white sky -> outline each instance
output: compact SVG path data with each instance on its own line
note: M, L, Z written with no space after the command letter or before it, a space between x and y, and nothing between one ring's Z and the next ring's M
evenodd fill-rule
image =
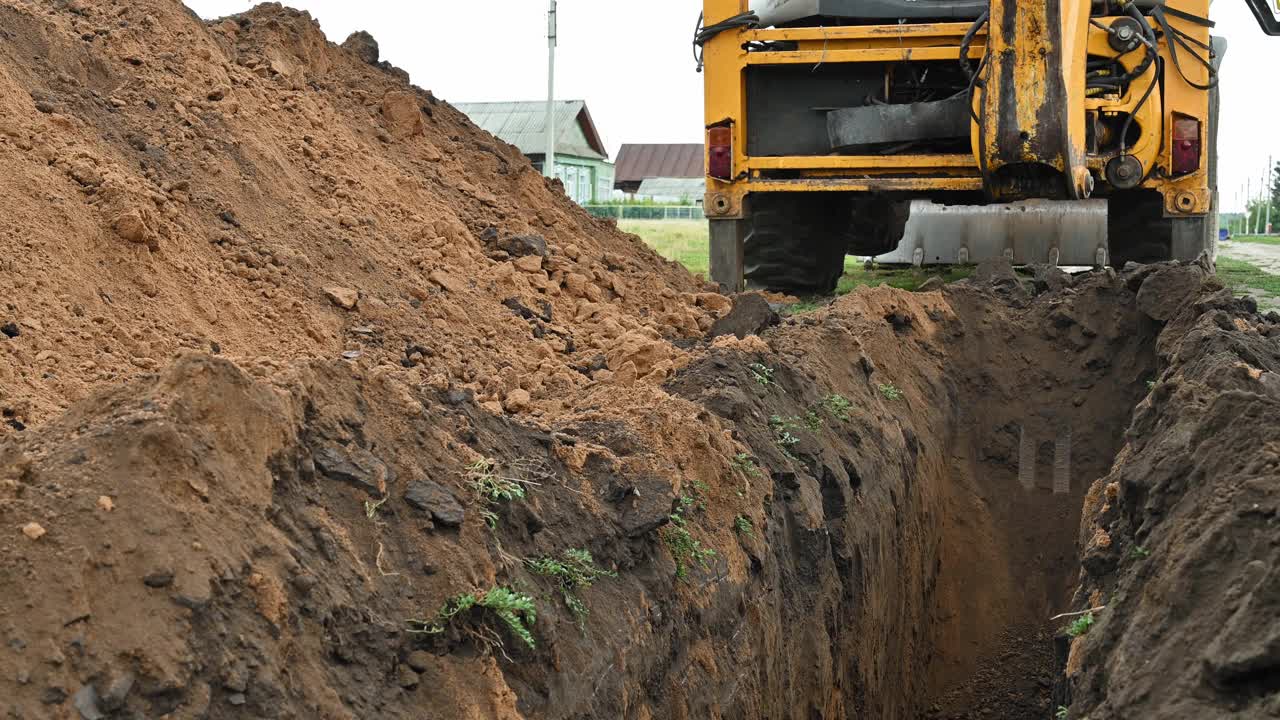
M585 100L612 156L623 142L702 142L702 76L695 73L690 44L701 3L696 0L559 0L559 45L557 57L557 97ZM451 102L543 99L546 94L546 0L286 0L285 4L311 12L331 40L339 43L354 30L367 30L379 41L383 58L408 71L414 83ZM1269 154L1280 160L1280 143L1275 132L1277 107L1275 73L1280 72L1280 39L1263 36L1243 0L1216 0L1212 14L1219 24L1215 33L1228 37L1230 45L1222 78L1223 116L1220 144L1220 187L1224 210L1239 209L1247 177L1252 177L1255 191L1266 173ZM246 0L185 0L201 17L212 18L245 11L257 3Z

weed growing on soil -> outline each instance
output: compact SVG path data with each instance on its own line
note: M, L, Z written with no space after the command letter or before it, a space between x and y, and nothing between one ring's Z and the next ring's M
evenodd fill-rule
M880 384L878 387L880 393L887 399L891 401L897 401L903 397L903 392L893 384Z
M812 432L818 432L823 427L825 423L822 417L816 410L811 409L806 412L803 420L806 427Z
M568 549L563 552L561 558L545 557L534 560L525 560L528 567L535 574L553 578L557 580L566 605L578 617L580 624L590 612L578 595L578 591L591 586L597 579L617 577L617 573L596 567L594 559L586 549Z
M687 577L689 564L696 562L705 568L709 567L709 560L716 555L714 549L703 547L698 539L693 537L688 528L688 521L678 513L670 516L671 524L664 530L663 539L671 552L676 564L676 576L679 580Z
M787 457L794 457L789 450L800 442L799 438L794 435L792 431L798 429L795 418L784 418L778 415L772 415L769 419L769 424L774 434L776 443Z
M482 459L468 466L468 478L475 492L481 497L491 503L516 500L525 498L525 490L522 484L514 479L497 476L495 471L496 465L495 461L491 459Z
M774 384L773 376L774 370L771 368L761 363L751 363L748 367L754 378L757 383L766 387Z
M531 649L536 645L531 629L536 620L536 608L532 598L509 588L499 586L482 593L468 593L450 598L431 621L411 619L407 621L411 632L427 634L441 634L453 619L478 607L487 610L500 620L514 636L520 639Z
M750 519L743 515L738 515L734 521L734 530L739 533L747 537L754 537L754 531L753 524Z
M1142 546L1134 546L1130 552L1130 559L1144 559L1150 556L1150 551Z
M830 414L838 420L845 422L849 421L850 417L849 411L853 404L841 394L830 394L825 397L822 402L823 408Z
M1054 716L1056 720L1067 720L1069 717L1069 709L1064 706L1058 706Z
M737 491L738 497L745 497L751 486L752 479L757 479L762 477L762 472L756 463L748 453L738 453L733 459L731 463L732 468L743 477L743 488Z
M662 530L661 536L671 553L676 565L676 577L683 580L687 575L689 565L695 562L705 568L709 567L709 560L716 555L714 549L703 547L698 539L694 538L689 529L689 516L693 513L705 509L705 503L700 494L708 489L704 482L694 481L695 495L682 495L678 501L675 511L669 516L670 524Z
M389 498L389 496L375 502L368 500L364 500L366 515L368 519L373 520L382 506L386 503Z
M762 474L757 464L748 453L738 453L734 458L732 462L732 467L737 471L749 478L759 478Z
M1070 623L1066 629L1066 634L1071 637L1075 638L1085 634L1090 630L1096 620L1092 612L1088 612Z
M492 508L500 503L525 499L526 487L540 484L530 478L535 477L542 479L550 477L551 472L537 462L519 461L512 463L509 472L500 473L496 460L485 458L468 465L465 477L481 506L480 515L491 529L496 528L498 517Z

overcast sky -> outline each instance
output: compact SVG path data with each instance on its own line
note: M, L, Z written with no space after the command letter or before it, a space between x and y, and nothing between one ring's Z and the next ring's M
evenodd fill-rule
M701 142L703 132L701 75L695 73L690 44L701 3L696 0L647 0L641 3L612 0L559 0L560 37L557 61L557 96L562 99L585 99L612 156L623 142ZM410 72L414 83L451 102L544 99L546 91L546 1L540 0L290 0L284 4L310 11L332 41L340 42L351 32L362 29L371 32L381 45L383 58ZM1212 11L1220 33L1231 43L1223 73L1223 119L1220 152L1223 209L1236 209L1248 176L1257 188L1265 174L1268 154L1280 155L1280 143L1275 132L1280 39L1263 36L1243 0L1217 0ZM257 3L246 0L185 0L202 17L213 18L244 11Z

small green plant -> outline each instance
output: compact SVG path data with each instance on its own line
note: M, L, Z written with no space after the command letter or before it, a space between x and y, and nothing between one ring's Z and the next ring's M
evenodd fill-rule
M752 521L744 515L738 515L734 521L734 530L740 534L749 537L754 537L754 529Z
M760 478L762 474L757 464L748 453L738 453L734 458L732 462L732 467L739 472L748 478Z
M1092 612L1087 612L1070 623L1066 629L1066 634L1071 637L1074 638L1087 634L1095 622L1095 618Z
M465 477L472 490L480 507L479 515L491 529L496 529L498 517L493 508L504 502L511 502L525 499L527 487L539 485L532 478L546 479L552 474L538 461L518 460L511 463L500 472L497 461L485 457L467 466Z
M533 573L555 579L558 583L566 605L582 622L588 614L588 609L579 596L577 591L590 587L597 579L617 577L617 573L596 567L594 559L586 549L568 549L563 552L560 558L546 557L534 560L526 560L527 565Z
M823 399L822 404L829 414L843 422L847 422L850 418L849 412L853 404L841 394L830 394Z
M773 376L774 370L771 368L761 363L751 363L748 367L754 378L757 383L763 386L769 386L774 383Z
M772 415L769 419L769 424L774 434L776 443L788 457L794 457L790 451L796 445L801 441L791 432L798 429L795 418L784 418L778 415Z
M1154 389L1156 382L1155 380L1147 380L1146 385L1149 391Z
M676 507L669 517L670 524L661 531L661 536L671 553L676 565L676 577L683 580L687 575L689 566L695 562L706 568L715 553L713 549L704 547L692 534L689 527L689 517L694 513L705 510L706 504L703 495L710 488L702 481L693 481L693 493L682 495L677 501Z
M1133 559L1144 559L1150 556L1150 551L1142 546L1134 546L1130 551L1130 557Z
M689 532L688 521L678 510L669 517L671 523L663 530L662 537L672 555L676 565L676 576L679 580L687 577L689 567L694 561L705 568L709 567L709 560L716 555L714 549L703 547L700 541Z
M812 432L817 432L821 430L825 423L822 417L816 410L811 409L806 412L803 421L805 426Z
M468 477L473 489L477 495L491 504L522 499L526 496L524 485L514 479L499 476L496 472L496 462L491 459L482 459L468 466Z
M386 503L389 498L389 495L376 502L365 500L364 504L367 518L371 520L375 518L380 508Z
M1056 720L1067 720L1069 717L1069 709L1065 706L1059 705L1056 710L1055 715Z
M465 614L478 607L487 610L502 622L512 634L533 649L536 644L531 629L536 620L536 607L532 598L509 588L498 586L482 593L468 593L450 598L432 620L407 620L411 633L438 634L443 632L455 617Z
M879 391L887 400L894 401L901 399L904 395L902 391L893 384L880 384L878 387Z

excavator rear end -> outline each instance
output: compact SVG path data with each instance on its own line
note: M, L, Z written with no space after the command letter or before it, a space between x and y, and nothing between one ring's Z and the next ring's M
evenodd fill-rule
M711 277L732 290L748 285L804 294L833 291L847 254L882 257L883 261L915 265L965 263L1003 256L1018 264L1100 265L1213 255L1217 232L1217 79L1227 42L1212 35L1208 0L1046 0L1042 2L946 0L707 0L695 44L706 79L707 194L705 208L711 224ZM1265 0L1247 0L1265 31L1275 35L1280 27Z

